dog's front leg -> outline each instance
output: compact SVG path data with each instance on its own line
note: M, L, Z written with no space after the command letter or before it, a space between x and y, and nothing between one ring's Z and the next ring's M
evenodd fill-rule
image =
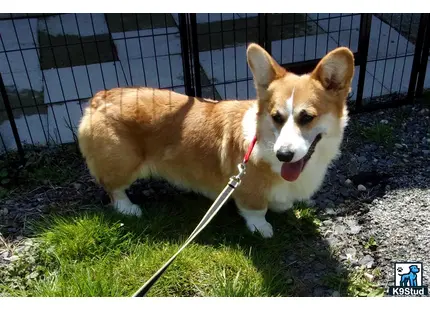
M248 228L251 232L258 232L265 238L269 238L273 236L273 229L271 224L267 222L265 216L269 207L267 207L268 203L262 197L258 197L249 193L246 194L238 195L234 198L240 214L245 220Z
M270 223L266 221L265 216L268 208L261 210L257 210L247 209L242 207L238 207L240 215L245 219L248 229L252 232L258 232L265 238L271 238L273 235L273 229Z

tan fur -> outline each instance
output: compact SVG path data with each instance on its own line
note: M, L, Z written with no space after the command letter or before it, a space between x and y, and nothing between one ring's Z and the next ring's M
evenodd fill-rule
M98 92L91 100L80 123L78 134L80 148L91 173L110 194L116 190L126 188L139 177L158 176L180 186L186 187L215 198L226 184L231 176L237 174L237 164L241 162L249 144L243 136L242 121L245 113L255 101L216 101L190 97L170 91L141 87L136 88L119 88ZM346 49L338 49L327 55L311 74L300 77L288 72L274 61L267 52L261 57L262 48L252 43L248 48L248 61L256 82L259 110L257 119L276 110L291 94L294 85L297 104L315 114L332 113L340 118L352 76L350 68L351 52ZM245 208L259 210L267 209L269 189L276 183L285 182L280 176L271 170L269 164L263 161L258 162L251 160L247 166L247 172L240 187L235 191L233 196L237 203ZM344 66L345 76L337 76L333 73L336 66ZM269 66L269 73L256 77L264 66ZM253 52L257 54L258 64L251 61ZM265 138L260 136L257 122L257 138Z
M295 110L300 111L296 108L300 106L311 114L317 116L332 112L336 117L341 118L343 111L346 98L350 90L349 86L353 77L354 71L354 60L352 52L346 48L339 48L327 54L320 62L311 74L307 74L299 76L288 72L278 65L275 65L276 73L273 74L271 84L263 86L257 83L256 86L259 90L259 105L260 113L267 112L273 116L291 95L294 87L295 93ZM337 76L330 73L336 66L341 68L345 71L343 76ZM254 67L250 64L251 71ZM317 121L316 117L313 122ZM312 127L312 123L308 125Z

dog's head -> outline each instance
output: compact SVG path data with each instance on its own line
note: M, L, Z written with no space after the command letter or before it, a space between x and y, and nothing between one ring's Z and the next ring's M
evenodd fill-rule
M271 162L278 166L282 177L289 181L295 181L300 175L316 149L317 145L327 138L333 137L342 138L347 119L346 100L350 90L350 86L354 73L354 59L353 54L348 48L338 48L328 53L319 63L311 73L300 76L287 71L276 62L263 48L256 44L250 44L247 50L248 64L253 74L258 100L257 123L257 133L260 139L269 146L264 155Z
M420 270L417 265L412 265L409 267L410 271L411 272L417 274L415 273L419 273Z

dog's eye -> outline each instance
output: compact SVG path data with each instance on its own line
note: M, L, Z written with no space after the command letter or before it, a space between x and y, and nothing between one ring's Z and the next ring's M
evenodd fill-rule
M282 125L284 122L284 117L278 112L280 111L276 111L276 113L272 115L272 117L275 123Z
M311 122L315 117L315 116L310 114L305 111L302 111L299 116L298 121L299 124L301 125L305 125Z

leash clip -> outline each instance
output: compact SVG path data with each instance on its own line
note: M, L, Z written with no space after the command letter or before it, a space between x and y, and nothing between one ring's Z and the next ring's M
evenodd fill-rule
M239 173L235 176L232 176L230 179L229 185L235 188L239 185L241 184L241 179L246 173L246 168L245 163L241 162L238 166Z

